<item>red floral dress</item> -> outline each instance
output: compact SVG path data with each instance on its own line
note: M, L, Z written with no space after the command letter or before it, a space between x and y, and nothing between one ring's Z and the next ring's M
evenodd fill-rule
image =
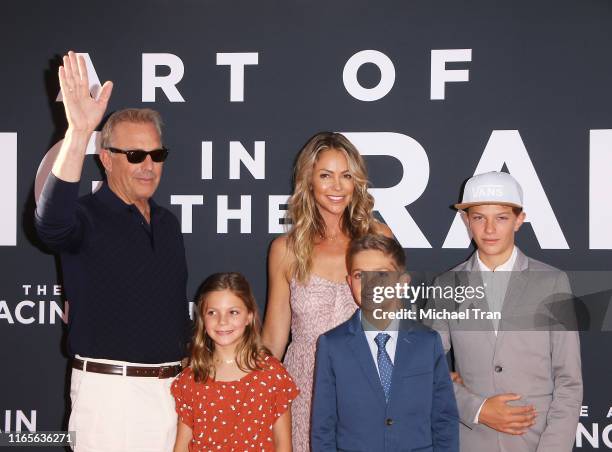
M176 402L176 410L181 421L192 429L193 436L189 446L189 451L208 451L212 450L225 451L244 450L274 451L272 430L273 422L289 409L291 403L300 392L291 377L280 362L272 356L266 356L262 362L262 370L253 371L236 381L217 381L210 379L196 384L193 373L189 367L181 372L172 385L171 390Z

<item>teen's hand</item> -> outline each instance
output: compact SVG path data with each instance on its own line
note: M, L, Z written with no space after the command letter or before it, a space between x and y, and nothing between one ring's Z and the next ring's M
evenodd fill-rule
M534 407L530 405L522 406L512 406L507 403L511 401L521 400L521 396L516 394L508 393L494 396L487 399L482 407L479 416L478 422L498 431L504 433L515 435L521 435L526 432L528 428L535 424L536 412Z
M450 372L451 381L454 383L458 383L459 384L464 385L464 383L459 373L457 372Z

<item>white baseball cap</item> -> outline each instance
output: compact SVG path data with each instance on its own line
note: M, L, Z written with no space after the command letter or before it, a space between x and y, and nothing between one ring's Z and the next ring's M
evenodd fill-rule
M472 177L466 182L463 194L462 202L454 205L457 210L463 210L473 206L487 204L494 204L522 208L523 206L523 192L521 186L509 173L493 171L476 175Z

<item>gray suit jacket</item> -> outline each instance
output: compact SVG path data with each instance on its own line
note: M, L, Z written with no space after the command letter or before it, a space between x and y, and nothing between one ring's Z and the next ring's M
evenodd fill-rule
M441 335L445 352L449 351L452 345L456 369L464 380L464 385L455 383L454 387L461 421L460 432L461 451L466 452L570 452L573 447L583 393L579 336L577 331L551 330L547 327L536 330L524 327L512 328L505 319L510 319L517 310L523 313L538 310L545 298L551 294L571 294L567 275L559 270L527 257L519 250L502 308L502 319L496 336L492 326L483 329L483 321L479 320L478 327L472 328L460 320L435 320L431 324ZM475 416L486 398L503 393L517 393L523 397L516 404L533 404L537 411L536 424L521 436L500 433L482 424L474 423ZM438 278L438 284L456 286L461 278L468 278L471 285L477 285L480 272L475 252L471 258ZM440 307L441 300L430 300L429 306ZM485 300L479 307L489 308ZM449 308L449 302L444 300L445 306ZM458 309L474 307L467 305Z

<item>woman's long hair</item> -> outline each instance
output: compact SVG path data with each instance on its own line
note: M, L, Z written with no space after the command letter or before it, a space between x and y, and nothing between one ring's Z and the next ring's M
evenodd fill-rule
M311 189L312 182L313 168L321 153L327 150L337 150L343 153L347 159L349 171L354 181L354 190L351 201L344 212L341 226L344 233L351 239L357 238L371 231L375 221L372 215L372 211L374 203L373 197L368 193L368 179L366 165L361 155L352 143L342 134L330 132L321 132L312 137L299 153L294 170L294 191L288 202L288 217L292 224L288 237L288 246L295 256L295 260L292 274L299 282L304 283L310 274L312 263L312 256L315 240L326 237L325 225L324 221L318 210L314 196Z
M210 292L228 290L243 301L248 312L252 314L252 320L246 327L241 341L238 345L236 351L236 363L240 370L247 372L261 369L260 363L263 358L271 353L261 344L260 332L261 324L256 303L252 291L248 282L242 274L233 272L211 274L201 285L198 294L197 314L194 337L191 349L190 364L194 374L195 382L202 382L210 378L215 378L215 369L213 357L215 348L215 343L206 333L204 318L207 307L206 299Z

